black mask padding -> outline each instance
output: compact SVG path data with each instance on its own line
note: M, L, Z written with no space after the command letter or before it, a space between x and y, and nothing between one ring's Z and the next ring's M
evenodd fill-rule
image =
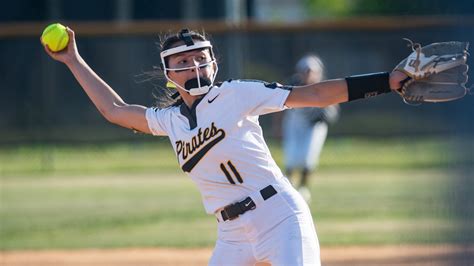
M187 81L186 81L185 85L185 89L188 90L196 88L199 88L198 79L196 78L194 78ZM201 87L208 86L212 85L211 84L211 80L205 77L200 77L199 79Z

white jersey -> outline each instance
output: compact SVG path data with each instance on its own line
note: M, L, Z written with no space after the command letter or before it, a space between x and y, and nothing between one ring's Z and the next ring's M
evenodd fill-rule
M221 86L215 86L203 98L196 100L191 109L184 104L161 109L155 108L146 109L146 117L152 135L168 135L181 167L192 179L198 186L207 213L213 214L220 208L244 198L253 192L258 191L279 179L285 178L272 157L263 137L262 131L258 119L259 115L284 110L284 104L290 92L290 88L275 83L271 84L257 81L236 80L224 82Z

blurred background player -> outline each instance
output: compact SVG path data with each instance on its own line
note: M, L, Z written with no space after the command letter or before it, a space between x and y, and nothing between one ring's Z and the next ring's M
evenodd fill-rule
M285 110L283 118L283 144L285 164L285 174L292 182L306 201L310 204L311 194L308 188L308 177L318 165L320 155L326 139L328 131L328 125L333 123L338 119L340 110L339 105L332 105L325 108L300 108ZM293 85L300 86L319 82L324 80L324 66L320 58L312 53L301 58L297 63L295 67L296 72L292 77L291 82ZM296 169L300 171L300 178L298 183L292 177Z

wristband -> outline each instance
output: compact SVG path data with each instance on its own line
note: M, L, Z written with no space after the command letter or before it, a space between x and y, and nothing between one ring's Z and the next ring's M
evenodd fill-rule
M351 76L345 78L348 88L348 101L353 101L359 99L372 97L376 96L380 94L391 92L389 81L389 72L380 72L378 73L373 73L361 75Z

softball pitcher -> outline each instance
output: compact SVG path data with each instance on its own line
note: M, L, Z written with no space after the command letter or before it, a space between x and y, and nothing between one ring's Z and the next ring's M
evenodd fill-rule
M183 30L164 41L161 52L161 65L165 78L176 86L179 96L175 103L165 108L147 107L127 103L87 65L78 52L73 31L68 29L70 41L65 51L54 53L45 47L47 53L56 60L65 63L100 112L108 121L127 128L155 135L168 135L182 169L198 186L206 212L217 217L218 237L209 265L253 265L258 262L266 262L272 265L320 265L320 254L318 240L309 208L300 195L287 180L275 163L263 138L262 131L258 121L259 115L291 108L316 106L321 107L388 92L400 88L400 81L407 77L400 72L372 74L327 81L300 87L283 86L276 83L244 80L231 80L218 84L214 82L218 69L212 45L204 36L193 31Z

